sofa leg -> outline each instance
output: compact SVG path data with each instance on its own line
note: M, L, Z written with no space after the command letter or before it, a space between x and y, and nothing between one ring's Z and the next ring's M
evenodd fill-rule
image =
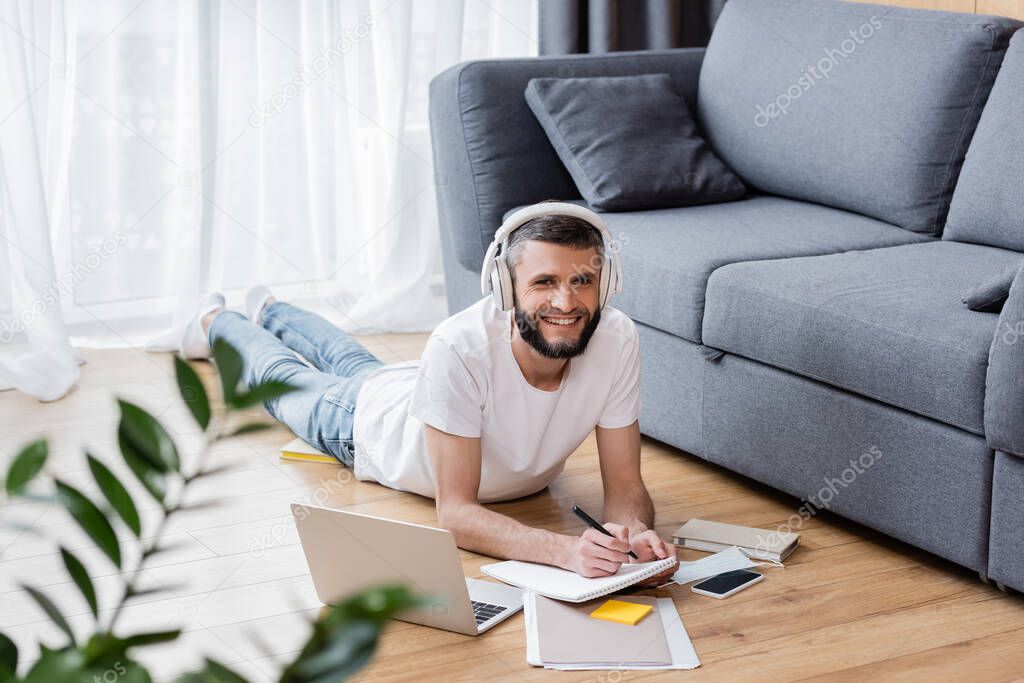
M978 573L979 578L981 582L987 585L990 583L988 578L984 572L985 571L979 570Z
M1010 593L1012 589L1010 589L1005 586L1000 582L995 582L995 584L999 589L1000 590L1005 593Z

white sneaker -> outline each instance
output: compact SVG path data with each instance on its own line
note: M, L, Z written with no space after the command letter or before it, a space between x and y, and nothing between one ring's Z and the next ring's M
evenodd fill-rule
M251 287L247 292L245 298L245 307L246 315L253 324L259 325L261 316L263 311L267 305L269 299L273 298L273 294L269 288L262 284Z
M202 321L205 316L216 310L225 308L225 296L220 292L210 292L203 296L199 303L197 315L187 324L182 334L179 344L179 349L182 356L187 359L207 359L211 357L212 353L207 333L203 330Z

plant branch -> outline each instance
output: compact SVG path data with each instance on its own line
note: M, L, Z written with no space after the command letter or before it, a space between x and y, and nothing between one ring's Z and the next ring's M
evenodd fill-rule
M182 509L187 489L190 484L205 474L204 466L213 446L224 434L219 433L206 436L199 458L199 462L195 471L189 475L183 475L181 479L182 485L176 502L169 506L162 506L163 515L148 545L144 539L137 539L141 552L137 565L128 578L124 578L121 598L115 608L104 632L112 634L115 625L129 599L135 595L138 581L145 567L147 561L158 549L170 519L174 514Z

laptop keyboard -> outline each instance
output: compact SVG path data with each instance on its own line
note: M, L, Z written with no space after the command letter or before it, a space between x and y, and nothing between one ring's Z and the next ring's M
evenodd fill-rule
M476 623L478 626L486 622L495 616L507 610L506 606L495 605L479 601L471 601Z

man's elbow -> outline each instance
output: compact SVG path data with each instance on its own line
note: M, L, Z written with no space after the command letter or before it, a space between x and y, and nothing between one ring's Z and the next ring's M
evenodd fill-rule
M467 529L466 521L472 516L472 508L477 506L461 501L447 501L437 500L438 523L440 527L452 533L458 545L462 545Z

